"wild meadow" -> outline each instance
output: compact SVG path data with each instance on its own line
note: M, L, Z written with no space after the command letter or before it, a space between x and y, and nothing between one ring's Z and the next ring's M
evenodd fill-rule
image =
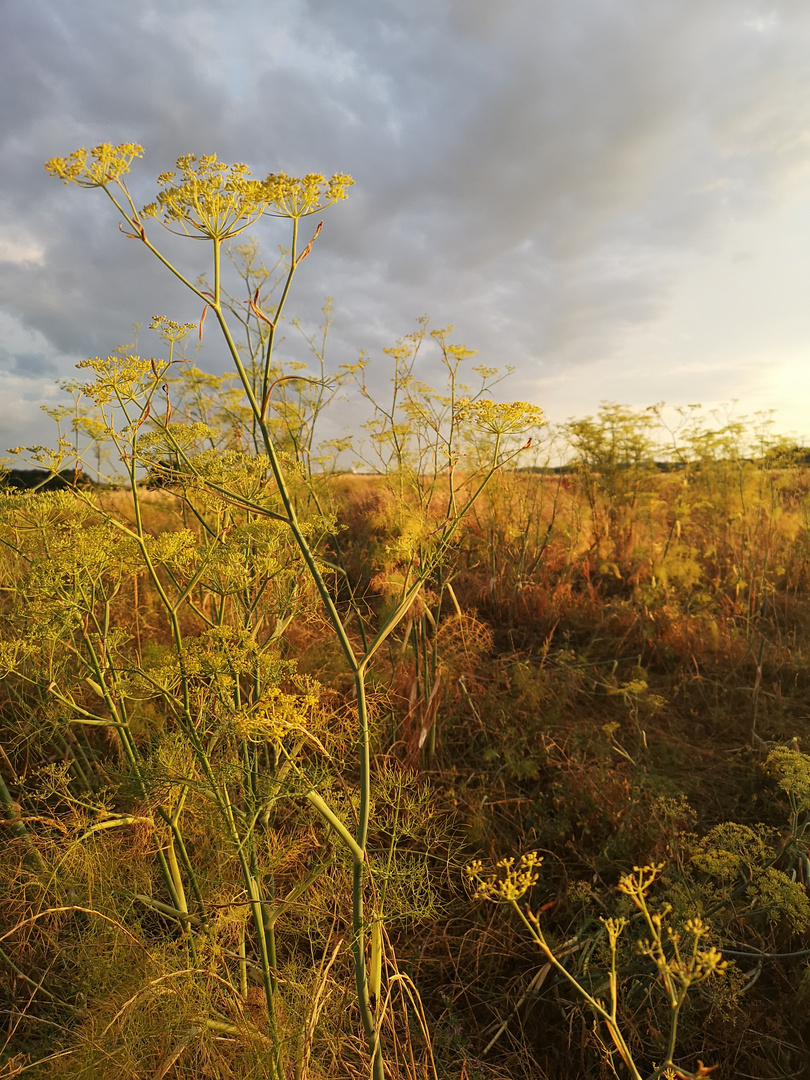
M155 272L196 295L202 314L195 325L154 317L152 356L125 348L85 361L54 416L54 449L15 447L20 463L40 470L41 487L25 491L12 473L0 489L0 709L2 1077L260 1080L499 1080L806 1076L810 1045L810 751L810 463L806 450L779 439L768 420L613 406L550 430L536 405L510 401L502 375L427 321L385 351L386 379L371 378L368 356L333 371L327 360L330 303L314 336L286 312L302 260L317 257L318 214L337 213L352 184L349 176L252 179L245 166L188 156L159 178L156 202L138 209L123 179L142 149L134 144L77 151L46 164L52 176L111 200L124 232L155 255ZM208 241L211 273L195 281L156 242L162 227ZM246 229L269 214L288 231L276 265L268 267ZM213 377L188 358L202 335L218 334L233 371ZM365 420L361 434L322 439L324 420L349 396ZM276 332L303 334L310 362L281 360Z

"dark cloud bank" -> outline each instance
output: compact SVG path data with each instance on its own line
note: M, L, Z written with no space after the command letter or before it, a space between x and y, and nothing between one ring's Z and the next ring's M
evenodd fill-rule
M509 393L576 412L578 379L587 409L589 378L615 400L630 400L634 381L691 399L744 396L757 358L752 353L726 387L736 321L734 301L720 307L712 351L697 342L649 349L681 296L698 331L712 327L712 312L691 303L690 281L728 260L760 259L768 235L752 226L795 212L794 232L810 219L803 209L810 162L810 8L799 2L762 3L721 0L512 0L496 6L479 0L349 0L341 4L246 0L123 4L100 0L5 0L0 10L3 173L0 177L0 370L6 389L0 420L8 439L46 429L36 420L37 386L71 375L75 361L130 340L130 325L158 313L195 320L200 314L137 245L123 240L102 194L61 187L41 168L45 158L104 141L138 141L147 149L130 185L144 203L153 196L153 177L187 151L247 162L256 174L349 171L357 180L349 201L330 211L316 253L303 270L292 310L313 321L325 294L336 297L333 363L351 361L360 347L375 356L427 310L436 325L455 324L457 339L480 350L485 363L517 365ZM795 365L810 331L810 319L798 307L780 315L792 327L782 346ZM804 244L773 260L791 280L809 269ZM753 314L741 293L742 316L768 341L776 309ZM286 238L269 223L257 231L268 250ZM187 265L202 271L201 250L186 244ZM219 359L211 346L204 361L215 368Z

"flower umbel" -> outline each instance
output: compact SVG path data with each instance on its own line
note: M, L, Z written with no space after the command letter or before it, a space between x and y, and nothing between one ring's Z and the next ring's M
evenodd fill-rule
M475 886L474 896L478 899L487 899L497 902L515 902L526 894L536 883L539 877L537 870L543 860L535 851L520 857L519 862L513 857L502 858L496 865L495 871L484 875L482 862L476 859L465 868L465 875L470 885Z
M544 422L542 410L538 407L525 402L498 403L482 398L475 401L460 402L459 414L474 425L494 435L504 436L521 434L541 426Z
M181 341L185 339L191 331L197 329L197 324L193 323L187 323L181 324L169 319L165 315L154 316L149 324L150 328L158 333L161 338L168 343L173 344Z
M73 182L82 187L103 187L110 183L119 181L120 177L128 172L133 158L143 156L143 147L134 143L123 143L116 146L104 143L92 148L89 153L85 148L79 148L65 158L55 157L45 163L45 167L49 174L62 180L66 184Z
M664 863L649 864L642 867L634 866L633 873L622 876L617 887L618 891L629 896L639 910L644 910L644 899L647 891L664 869Z
M354 184L353 178L345 174L335 174L327 181L322 174L308 174L301 179L281 174L269 174L263 182L272 205L270 212L276 215L293 219L311 215L340 200L347 198L346 189Z
M246 165L238 163L229 166L212 155L185 155L177 160L177 172L165 172L157 178L162 189L156 201L143 208L142 217L156 217L167 229L176 224L186 235L221 241L237 235L267 212L277 216L296 219L313 214L346 196L346 189L354 182L348 175L336 174L327 181L321 174L310 174L300 179L283 174L270 174L263 180L253 179Z
M158 183L162 188L156 201L143 208L142 217L156 217L167 229L176 224L186 235L221 241L237 235L262 216L273 198L264 182L252 178L246 165L238 163L229 166L212 155L197 156L190 154L178 158L177 171L159 174Z

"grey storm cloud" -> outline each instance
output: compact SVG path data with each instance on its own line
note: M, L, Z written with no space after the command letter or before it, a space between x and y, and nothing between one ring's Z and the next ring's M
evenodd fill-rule
M200 318L192 303L153 266L146 251L119 236L115 212L100 193L61 187L41 167L46 158L100 142L138 141L147 153L133 168L131 189L143 203L153 198L155 176L188 151L246 162L256 174L349 171L357 180L349 201L329 212L316 252L302 273L293 309L313 323L324 295L336 297L334 363L390 343L427 310L437 324L455 323L457 338L478 349L487 363L516 364L514 393L537 398L559 377L620 355L624 364L651 364L627 351L630 337L663 321L697 260L717 260L742 222L765 220L801 199L810 170L810 7L797 0L512 0L495 5L481 0L366 0L287 2L276 0L149 0L134 5L100 0L6 0L0 8L0 149L0 308L22 333L36 334L43 351L28 370L68 377L77 356L107 352L129 339L131 324L161 312L178 319ZM169 244L195 273L205 270L203 251ZM255 231L269 253L286 237L270 222ZM0 341L0 372L15 373L14 348ZM798 318L793 348L808 325ZM204 362L218 365L212 345Z

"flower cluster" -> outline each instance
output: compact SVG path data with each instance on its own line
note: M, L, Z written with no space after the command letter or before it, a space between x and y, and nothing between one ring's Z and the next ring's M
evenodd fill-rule
M639 942L639 952L654 962L674 1003L682 1001L689 987L703 982L715 974L722 975L728 966L721 953L713 947L699 949L700 940L711 932L711 927L698 916L688 919L683 929L692 940L688 948L681 949L682 935L670 927L666 928L667 950L664 946L663 923L671 909L667 904L661 912L651 913L647 907L646 893L663 870L665 864L649 864L642 867L635 866L632 873L621 877L618 887L619 891L629 896L637 908L642 912L652 933L652 940L646 939Z
M233 729L238 736L254 742L281 740L291 730L303 732L308 730L309 723L321 703L314 680L310 680L309 685L301 684L302 693L294 694L286 693L278 687L271 687L256 704L235 713L233 720Z
M301 179L281 174L269 174L263 182L273 208L271 212L277 215L294 219L314 214L336 202L347 198L347 188L354 184L353 178L345 174L335 174L327 181L322 174L308 174Z
M296 220L315 213L347 197L347 189L355 182L347 174L335 174L327 180L323 175L314 173L298 178L281 173L268 175L262 180L253 178L244 163L227 164L218 160L216 155L197 156L189 154L178 158L176 170L159 174L158 184L162 189L155 200L138 212L130 201L133 216L127 219L143 238L142 218L155 218L170 230L174 224L188 236L223 241L236 236L266 213ZM133 159L143 155L143 148L134 142L116 145L101 144L88 151L81 147L66 157L54 157L44 165L49 174L64 181L86 187L103 187L116 182L123 186L120 178L128 172Z
M187 155L177 160L177 172L166 172L157 177L161 188L156 201L143 208L142 216L158 218L168 227L176 223L185 234L223 241L240 233L265 213L295 219L313 214L346 196L346 189L354 182L348 175L336 174L327 181L321 174L310 174L300 179L283 174L270 174L263 180L253 179L246 165L239 163L228 166L213 155L200 156Z
M542 409L527 402L497 403L487 399L479 399L472 402L468 401L462 402L459 409L459 416L493 435L500 436L519 435L544 424Z
M711 928L698 917L689 919L683 928L692 939L691 945L683 950L681 946L681 934L667 927L667 937L671 951L669 957L665 955L660 934L661 916L651 916L658 936L653 941L645 940L639 942L639 953L648 957L655 963L666 984L670 975L675 978L684 991L693 985L700 984L714 975L723 975L730 964L715 947L703 949L698 948L700 940L711 932Z
M229 166L217 160L216 155L195 156L190 154L177 159L177 172L166 172L159 175L158 183L161 188L156 201L143 208L141 216L159 218L166 227L176 223L186 235L219 240L225 240L238 234L262 216L273 198L264 182L250 178L250 172L246 165L238 163Z
M810 756L795 749L785 746L775 748L768 756L765 764L767 771L778 778L778 786L787 794L798 811L807 811L810 807Z
M543 860L535 851L520 857L519 862L513 857L502 858L496 865L495 871L484 875L482 860L475 860L465 868L465 875L469 883L475 887L474 895L476 899L487 899L497 902L515 902L525 895L536 883L539 877L537 870Z
M116 146L109 144L100 144L89 151L80 147L65 158L55 157L45 163L45 167L49 174L62 180L66 184L73 182L82 187L104 187L109 183L119 181L120 177L128 172L133 158L143 156L143 147L134 143L123 143Z
M193 323L187 323L181 324L169 319L166 316L160 315L152 318L149 325L150 329L155 330L164 341L173 344L181 341L186 338L191 331L197 329L197 324Z
M649 864L642 867L634 866L633 873L622 876L617 887L618 891L629 896L633 902L640 910L644 910L643 902L647 891L664 869L664 863Z
M122 356L110 355L105 358L100 357L90 358L77 364L77 368L92 371L96 377L94 381L81 385L81 391L98 405L104 405L113 400L120 402L138 402L147 391L164 373L164 362L132 355Z

